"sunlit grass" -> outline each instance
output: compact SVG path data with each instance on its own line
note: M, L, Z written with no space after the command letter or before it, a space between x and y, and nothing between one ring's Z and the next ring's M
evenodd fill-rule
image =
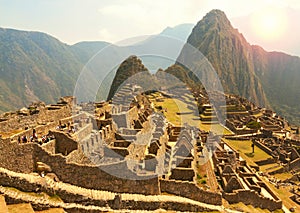
M169 122L170 122L176 126L181 126L185 123L189 124L189 125L198 127L202 130L207 131L211 131L219 135L225 135L232 134L232 132L225 128L221 125L217 123L202 123L199 118L199 114L197 114L197 110L195 113L195 110L189 109L189 103L186 103L181 100L173 98L164 98L159 95L159 93L153 93L153 94L149 96L150 100L153 102L155 107L159 107L160 106L163 108L163 112ZM156 101L156 97L163 101ZM196 107L196 103L194 103L192 107Z
M224 143L225 142L234 149L240 153L241 157L245 159L250 165L255 165L255 161L258 161L263 160L269 158L271 158L272 157L256 146L255 145L254 152L253 154L252 151L252 146L251 148L252 142L249 140L242 140L244 141L236 140L232 140L224 139Z

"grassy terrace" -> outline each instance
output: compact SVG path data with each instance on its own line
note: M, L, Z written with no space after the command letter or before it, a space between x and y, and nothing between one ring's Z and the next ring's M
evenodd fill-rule
M202 130L215 132L213 133L217 134L233 134L228 130L219 124L217 123L211 123L213 124L202 122L200 121L199 116L194 114L194 111L188 108L189 103L178 99L161 97L159 93L154 93L151 95L149 95L149 99L151 100L155 107L162 107L163 110L162 110L164 114L168 120L170 122L176 126L180 126L184 124L185 123L187 123L192 126L196 126L200 128ZM157 101L158 98L161 101Z
M255 146L254 151L254 153L252 153L252 149L251 144L253 143L249 140L244 141L234 140L223 139L228 145L240 153L240 156L247 161L249 165L256 165L254 161L258 161L266 159L272 157L259 148Z
M260 165L260 170L264 172L271 172L277 170L283 166L278 165L280 164L274 163L273 164L269 164L261 166Z

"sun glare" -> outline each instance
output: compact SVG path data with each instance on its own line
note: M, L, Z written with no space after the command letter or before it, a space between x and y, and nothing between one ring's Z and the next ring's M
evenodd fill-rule
M285 13L282 9L276 8L268 8L255 13L252 17L252 28L256 35L264 40L273 41L280 39L284 33L287 27L287 17Z

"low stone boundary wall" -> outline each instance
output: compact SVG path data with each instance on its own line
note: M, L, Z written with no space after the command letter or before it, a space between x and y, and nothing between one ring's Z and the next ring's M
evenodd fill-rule
M272 200L272 199L261 196L255 191L253 190L236 190L232 193L223 193L223 198L224 198L230 203L237 203L241 202L245 204L246 205L251 205L255 207L258 207L262 209L267 209L271 211L273 211L277 209L281 209L282 207L282 201L280 200Z
M81 193L80 188L69 191L62 189L63 187L57 187L52 188L50 182L40 177L36 177L40 180L35 179L29 180L26 178L18 175L7 173L3 169L0 172L0 185L5 186L13 187L23 192L36 192L37 188L40 191L44 192L51 196L54 195L58 196L63 202L55 202L55 207L62 207L66 204L74 203L82 205L81 207L72 207L67 204L68 208L63 208L68 212L100 212L95 210L95 208L90 208L83 209L82 206L89 207L89 206L100 207L105 207L118 210L144 210L153 211L159 209L163 209L173 211L202 212L209 212L215 210L208 207L210 206L205 207L191 201L190 202L184 201L178 201L172 196L168 199L164 197L157 199L157 196L148 196L132 194L116 194L107 192L99 198L92 194L97 193L92 190L88 197L87 192ZM20 203L26 202L26 200L22 200L22 196L15 198L8 194L4 193L5 199L9 204ZM35 210L44 210L53 207L50 203L46 202L36 203L37 202L31 204Z
M110 164L96 166L82 165L66 162L66 158L60 154L52 155L35 143L19 144L17 142L11 143L9 139L5 140L0 140L0 167L8 169L12 171L24 173L31 173L36 171L36 162L42 162L50 166L52 170L58 177L61 181L85 188L124 193L132 193L150 195L156 195L160 193L158 177L152 176L138 176L128 169L126 161L122 161ZM122 174L122 177L117 177L118 174Z
M125 193L133 193L151 195L155 195L160 194L159 184L158 177L152 176L138 176L127 168L127 164L126 161L122 161L110 164L104 165L95 166L85 165L81 165L73 163L66 163L66 159L61 155L51 155L36 145L34 155L35 162L39 161L45 163L51 167L53 172L56 174L61 181L85 188L92 189L116 192ZM122 174L122 178L117 176L118 174Z
M275 158L270 158L262 160L259 161L255 161L255 163L259 166L267 165L268 164L272 164L277 162L277 159Z
M300 158L299 158L297 159L296 159L290 163L289 170L293 170L291 169L295 170L300 169Z
M35 129L37 133L39 138L41 138L42 135L47 135L49 130L52 129L56 129L54 128L58 125L54 122L52 122L45 125L39 125L34 128ZM31 138L33 132L33 128L29 128L29 129L23 131L10 137L11 141L17 141L18 139L18 137L27 136L28 140L30 140L30 136Z
M278 169L271 172L267 172L271 175L273 175L286 172L288 171L288 167L282 167L278 168Z
M197 201L209 204L218 205L222 205L222 198L221 193L212 192L206 191L201 189L193 183L185 181L164 180L160 180L160 184L161 192L165 192L167 193L176 195L189 198Z
M273 151L258 141L255 140L254 143L255 145L264 151L268 154L272 156L273 152Z

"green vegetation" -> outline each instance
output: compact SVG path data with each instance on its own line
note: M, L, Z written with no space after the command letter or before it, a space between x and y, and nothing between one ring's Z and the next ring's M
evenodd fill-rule
M44 33L32 32L27 32L0 28L0 39L1 43L0 48L1 53L0 58L0 63L1 67L0 72L1 76L0 83L0 111L7 111L16 107L20 108L30 103L35 100L39 99L49 103L55 103L60 96L72 94L78 76L83 66L79 61L71 47Z
M279 179L283 181L292 177L294 175L290 173L278 173L280 174L275 174L274 177L277 177L275 178Z
M250 121L246 126L251 129L256 129L256 130L261 128L261 124L259 122L255 121Z
M261 171L266 172L271 172L275 170L277 170L283 167L281 166L280 165L276 163L271 163L273 164L267 164L259 167Z
M202 184L206 184L208 182L204 179L199 182Z
M232 134L232 132L218 123L205 123L200 121L199 118L192 113L188 114L184 114L178 115L178 112L192 112L190 111L192 110L188 109L188 104L182 101L177 99L168 98L164 98L160 95L161 94L157 92L155 93L150 94L152 95L148 95L149 99L154 103L155 108L159 111L163 112L163 113L169 121L175 125L181 125L185 123L187 123L191 125L198 126L201 130L210 131L220 135L225 135ZM160 102L157 102L157 99L160 99Z
M58 201L56 202L61 202L62 201L60 197L57 195L55 194L51 196L50 195L49 200Z
M224 143L225 142L231 147L240 153L241 157L245 159L249 164L250 165L256 165L254 161L258 161L266 159L272 157L269 155L259 148L255 146L254 150L255 150L253 154L252 151L252 146L251 148L252 143L250 140L242 141L236 140L232 140L224 139Z
M131 56L124 61L123 61L116 72L116 74L112 82L108 96L107 100L111 100L114 95L117 92L118 88L119 90L123 84L129 83L133 83L138 82L138 84L143 85L144 90L148 90L144 88L152 88L150 87L153 83L151 80L151 75L147 68L143 65L141 60L135 56ZM132 77L135 79L130 79L130 77Z
M257 105L273 108L278 114L283 116L291 123L300 125L300 95L299 91L300 73L300 58L277 52L267 52L262 48L258 46L250 46L244 37L237 30L233 28L230 22L222 11L217 10L213 10L200 20L189 37L187 42L199 50L208 60L212 65L221 81L225 92L234 94L249 99ZM183 67L179 68L178 66L166 70L193 88L195 85L199 86L200 82L196 80L195 74ZM189 62L194 65L201 65L201 60ZM184 58L180 58L176 61L185 61ZM203 76L203 73L198 74Z
M199 174L197 174L197 179L200 180L202 179L202 176Z
M211 124L200 122L200 128L201 130L210 131L214 132L215 134L224 135L232 134L232 132L223 126L218 123L211 123Z

